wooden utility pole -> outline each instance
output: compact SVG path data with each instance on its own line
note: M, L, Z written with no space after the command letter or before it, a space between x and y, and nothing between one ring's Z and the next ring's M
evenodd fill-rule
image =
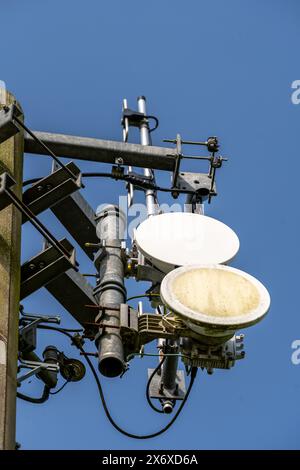
M11 204L0 212L0 450L8 450L15 449L16 409L16 385L18 342L18 322L20 279L20 255L21 233L21 213ZM13 137L0 144L0 174L7 172L13 176L17 183L14 190L20 198L21 190L24 140L22 131ZM14 96L8 92L1 89L1 97L0 108L15 102Z

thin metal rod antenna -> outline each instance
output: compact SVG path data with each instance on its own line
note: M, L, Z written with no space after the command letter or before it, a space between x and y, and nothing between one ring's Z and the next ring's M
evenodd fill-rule
M127 144L128 139L129 127L128 119L126 116L124 120L123 135L123 142ZM128 185L128 209L130 208L133 202L134 194L134 187L130 182ZM128 108L128 104L127 99L123 99L123 111ZM128 166L128 172L132 172L132 166Z
M146 204L148 216L156 215L158 213L158 209L157 194L155 190L149 189L145 191ZM149 129L149 124L146 118L140 125L140 137L141 145L147 146L151 145ZM146 99L143 95L137 98L138 107L138 111L146 116L147 115L146 108ZM144 168L144 175L152 178L155 183L155 178L153 170L148 168Z
M158 205L157 195L156 191L152 190L146 190L145 192L146 202L148 217L152 216L157 214L159 206ZM151 145L148 121L145 119L140 126L140 137L142 145ZM138 111L147 116L146 107L146 99L144 96L140 96L137 101L138 101ZM152 178L155 183L155 177L153 169L144 168L144 175ZM158 339L158 346L161 340L164 344L165 341L161 339Z

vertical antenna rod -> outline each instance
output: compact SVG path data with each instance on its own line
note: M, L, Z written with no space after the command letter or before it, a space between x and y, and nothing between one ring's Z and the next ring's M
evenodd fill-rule
M151 189L145 191L146 202L148 217L157 214L158 210L157 198L156 191ZM147 146L151 145L148 120L145 118L140 126L140 137L141 145ZM143 95L137 98L138 106L138 111L146 116L147 116L146 107L146 99ZM144 175L148 177L152 177L155 182L154 171L148 168L144 168Z
M125 117L123 127L123 142L127 144L128 139L129 123L128 119L129 118ZM130 208L133 202L134 192L134 186L130 183L129 182L128 189L128 208ZM127 99L123 99L123 113L128 107ZM131 172L132 170L132 166L128 166L128 171Z

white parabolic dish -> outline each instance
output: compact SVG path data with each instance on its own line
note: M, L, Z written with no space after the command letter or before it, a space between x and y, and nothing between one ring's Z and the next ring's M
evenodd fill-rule
M152 264L165 273L170 271L179 266L198 264L223 264L229 262L237 253L239 249L239 239L233 230L222 222L210 217L198 214L190 213L174 212L153 216L142 222L135 231L135 239L139 250Z
M178 268L166 275L161 284L161 297L164 304L172 311L181 316L190 327L197 326L207 327L211 331L209 327L220 328L226 330L232 330L253 325L261 320L268 311L270 306L270 297L268 292L261 282L252 276L240 270L228 266L216 265L199 265Z

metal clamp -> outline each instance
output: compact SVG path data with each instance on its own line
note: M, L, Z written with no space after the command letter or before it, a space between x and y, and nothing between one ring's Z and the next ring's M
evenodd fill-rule
M19 351L22 353L26 353L31 352L36 349L36 344L37 334L36 330L38 325L42 323L60 324L60 317L58 316L53 317L47 316L39 316L27 314L23 314L19 321L20 328L19 331Z
M211 203L211 197L217 195L215 187L215 181L216 169L221 167L223 162L229 160L221 156L215 156L215 154L219 149L219 143L217 137L210 137L205 141L192 141L182 140L180 134L177 134L176 139L165 139L162 141L166 142L176 144L176 160L172 180L172 188L173 190L172 195L175 199L179 195L176 189L185 189L182 184L179 184L179 180L180 164L182 159L188 159L208 161L210 165L208 175L201 173L194 173L195 181L198 181L202 178L208 178L210 183L209 191L206 183L203 192L205 192L204 197L208 196L208 202ZM208 151L211 152L211 156L193 156L183 155L182 150L182 144L202 146L206 146ZM199 194L202 198L201 192L202 188L198 187L194 187L195 194Z

